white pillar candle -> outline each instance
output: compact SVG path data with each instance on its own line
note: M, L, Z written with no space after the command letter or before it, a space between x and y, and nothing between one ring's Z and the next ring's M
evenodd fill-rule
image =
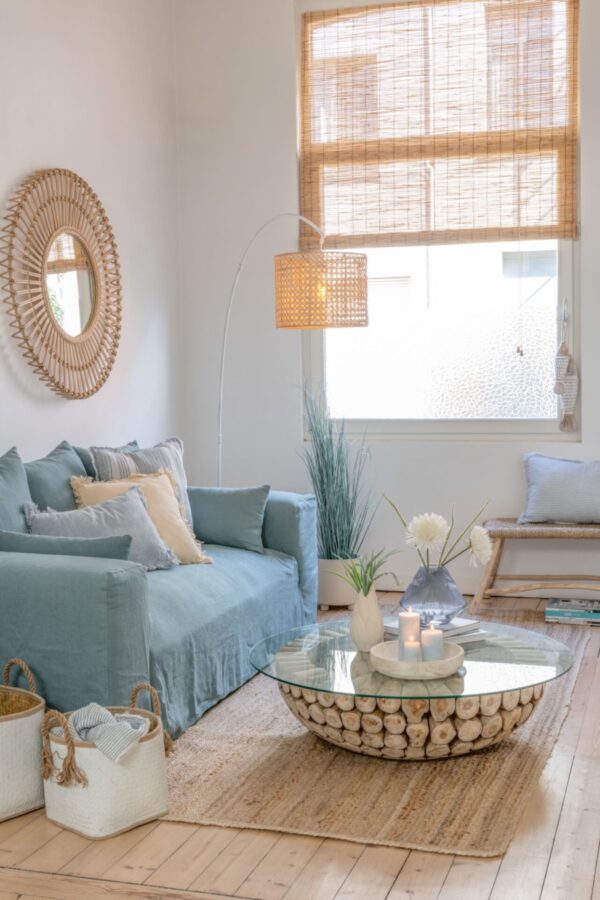
M403 660L404 644L407 641L415 641L419 642L420 628L420 616L418 612L413 612L411 608L407 611L402 610L399 614L399 625L398 642L399 658Z
M442 630L434 627L434 623L431 623L429 628L425 629L421 632L422 658L426 661L440 660L444 657L443 634Z
M421 661L421 643L417 640L408 640L404 642L403 649L403 653L402 657L404 661L415 662Z

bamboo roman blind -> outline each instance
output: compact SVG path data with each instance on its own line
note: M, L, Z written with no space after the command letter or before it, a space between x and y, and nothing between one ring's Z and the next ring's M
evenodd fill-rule
M303 20L302 75L301 212L325 231L325 247L338 247L575 237L577 230L576 175L578 125L577 102L577 0L412 0L393 4L304 14ZM303 226L302 247L318 246L318 236Z

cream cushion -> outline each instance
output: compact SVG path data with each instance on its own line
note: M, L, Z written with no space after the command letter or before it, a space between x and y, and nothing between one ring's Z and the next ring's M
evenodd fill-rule
M201 545L194 536L184 517L183 510L177 498L173 477L169 471L162 470L151 474L134 473L124 478L110 481L95 481L88 477L73 477L70 482L77 505L82 507L95 505L125 493L135 486L140 488L146 500L148 513L161 538L177 557L182 564L203 563L211 562L211 559L202 552Z

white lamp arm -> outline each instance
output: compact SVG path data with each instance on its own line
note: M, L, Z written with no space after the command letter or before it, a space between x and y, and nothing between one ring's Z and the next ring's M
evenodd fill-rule
M227 341L232 308L239 280L249 252L258 237L275 221L284 217L293 217L303 222L319 234L321 248L324 240L324 233L315 223L298 213L292 212L282 212L268 219L253 235L247 245L239 262L229 295L224 325L222 342L219 381L218 406L217 437L217 486L221 487L222 451L222 431L223 411L224 379Z

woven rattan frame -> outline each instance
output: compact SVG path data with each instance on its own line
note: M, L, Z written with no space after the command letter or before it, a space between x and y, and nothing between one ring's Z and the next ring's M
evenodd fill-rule
M367 294L367 260L365 255L357 253L312 251L282 254L275 257L276 326L280 328L295 329L319 329L335 327L359 327L368 325Z
M73 399L83 399L96 393L108 379L116 357L121 333L121 282L118 252L110 222L99 199L87 182L71 171L64 169L48 169L36 172L24 181L10 201L6 224L2 230L0 244L0 275L6 294L11 326L27 361L44 383L57 394ZM94 304L89 321L80 336L70 336L59 326L51 312L45 281L47 251L60 232L68 232L76 236L84 245L92 266L94 285Z

